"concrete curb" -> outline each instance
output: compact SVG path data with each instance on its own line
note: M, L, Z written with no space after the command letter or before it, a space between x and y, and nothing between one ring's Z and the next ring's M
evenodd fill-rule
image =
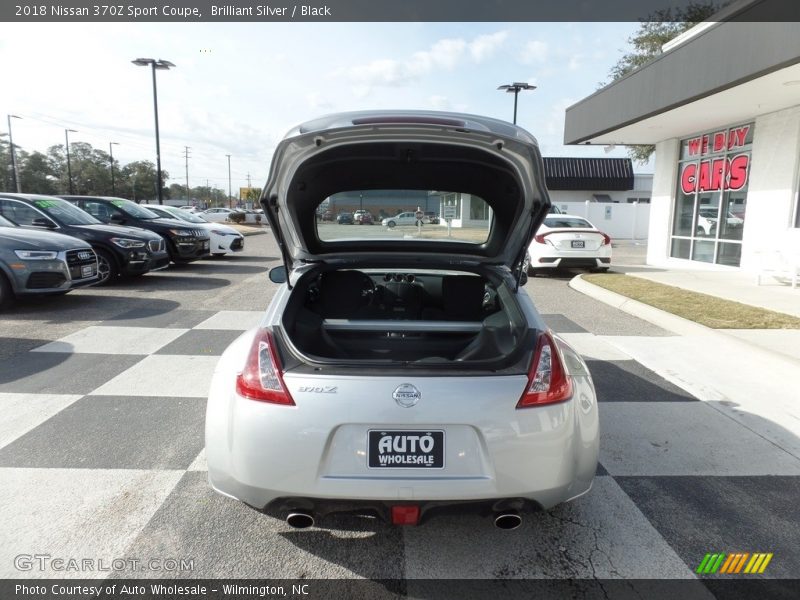
M225 223L225 224L234 228L245 237L266 234L268 229L269 228L263 227L257 229L247 226L237 226L237 224Z
M678 335L685 336L695 336L716 339L720 348L726 345L742 352L747 351L760 353L772 360L779 360L789 367L798 368L798 361L793 358L782 353L759 345L749 343L739 338L680 317L630 298L595 285L584 280L580 274L569 281L569 286L579 292Z

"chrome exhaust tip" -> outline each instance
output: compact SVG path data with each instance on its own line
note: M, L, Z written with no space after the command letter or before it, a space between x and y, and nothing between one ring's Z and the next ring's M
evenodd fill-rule
M497 528L505 530L513 530L521 526L522 522L522 517L518 514L514 512L505 512L497 515L494 520L494 524Z
M286 523L290 526L296 529L305 529L313 526L315 522L313 516L308 513L302 512L291 512L286 519Z

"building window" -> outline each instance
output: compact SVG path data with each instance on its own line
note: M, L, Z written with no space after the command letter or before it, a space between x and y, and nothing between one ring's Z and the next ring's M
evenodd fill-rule
M671 233L672 239L670 257L734 266L740 266L741 242L745 217L754 125L751 123L705 133L682 141Z

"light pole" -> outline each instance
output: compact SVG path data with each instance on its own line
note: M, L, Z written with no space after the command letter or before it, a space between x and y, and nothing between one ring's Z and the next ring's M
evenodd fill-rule
M65 129L66 154L68 171L68 184L69 194L72 195L73 193L73 183L71 173L71 164L69 146L69 141L68 132L77 132L77 130L69 129Z
M175 65L169 61L159 59L145 58L138 58L130 62L138 66L150 66L152 70L153 100L154 102L155 127L156 147L157 169L157 195L159 204L163 204L162 175L161 171L160 148L159 129L157 95L156 70L167 70Z
M228 168L228 172L229 194L229 208L232 208L232 201L231 178L231 168L230 163L231 155L227 153Z
M497 88L499 90L504 90L508 93L514 93L514 102L513 123L516 124L517 118L517 101L518 93L523 90L533 90L537 87L527 83L521 82L514 82L516 83L502 85Z
M114 166L113 149L113 145L119 145L119 143L111 141L113 142L109 142L110 165L111 179L112 191L112 195L116 195L115 188Z
M11 122L11 118L20 119L22 118L18 116L8 114L8 128L10 151L14 187L17 193L21 193L21 184L18 172L12 134Z

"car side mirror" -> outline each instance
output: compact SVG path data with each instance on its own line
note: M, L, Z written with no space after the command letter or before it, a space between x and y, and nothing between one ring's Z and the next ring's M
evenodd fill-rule
M285 265L281 265L270 269L268 276L270 281L277 284L285 283L287 280L287 273Z
M37 217L32 220L32 226L50 229L56 229L56 224L48 218L42 217Z

